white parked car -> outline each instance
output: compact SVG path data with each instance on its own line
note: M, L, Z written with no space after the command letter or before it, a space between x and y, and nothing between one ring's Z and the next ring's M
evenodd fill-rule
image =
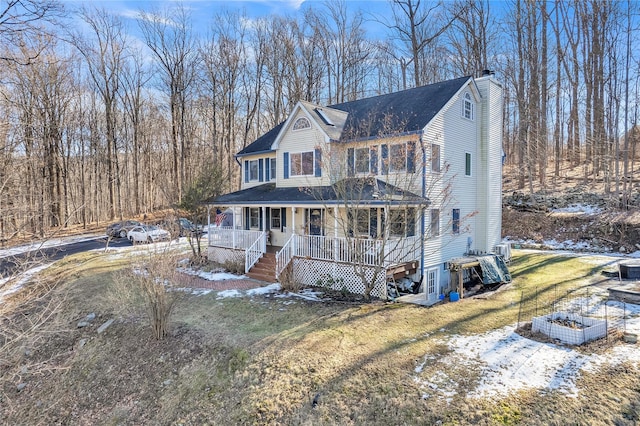
M134 244L142 242L148 242L167 241L171 238L169 232L158 227L154 225L139 225L131 229L127 234L127 238Z

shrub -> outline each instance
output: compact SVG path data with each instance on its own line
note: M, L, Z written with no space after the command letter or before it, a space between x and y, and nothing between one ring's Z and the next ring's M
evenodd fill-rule
M293 267L292 263L289 263L280 274L279 279L280 284L282 290L291 292L295 292L299 291L302 287L302 285L294 280L293 271Z
M178 282L177 277L178 262L176 258L165 253L150 253L144 260L133 262L131 269L126 269L115 279L115 289L112 296L116 303L116 307L133 314L140 314L145 311L155 338L161 340L169 333L170 317L176 302L183 293L171 291L171 287Z

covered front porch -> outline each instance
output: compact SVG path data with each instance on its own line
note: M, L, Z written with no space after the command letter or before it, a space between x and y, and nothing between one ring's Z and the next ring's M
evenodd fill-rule
M377 180L350 180L340 185L340 191L333 186L316 188L278 188L273 184L267 184L219 197L211 202L225 210L225 216L231 216L233 220L224 222L216 219L216 223L231 226L210 226L208 257L220 263L231 261L242 265L247 274L260 262L259 269L271 262L267 247L273 247L273 277L279 280L285 268L291 268L293 279L304 285L329 285L353 292L361 292L365 281L374 280L378 297L386 297L386 281L389 272L392 279L399 266L410 262L415 267L406 269L406 275L417 281L421 278L419 268L423 247L421 227L424 208L429 203L426 199ZM357 192L358 198L344 199L345 187L348 194Z
M291 235L283 246L268 245L268 231L255 231L230 228L214 227L209 233L209 258L219 263L235 262L243 265L245 273L249 273L264 258L274 257L273 272L275 279L279 281L286 268L290 268L293 274L292 279L301 284L312 286L329 286L336 290L345 290L360 294L363 290L362 276L375 281L373 296L386 298L386 281L398 273L399 267L403 267L403 274L417 281L420 277L419 267L422 244L420 235L402 238L374 239L355 237L339 237L316 235Z

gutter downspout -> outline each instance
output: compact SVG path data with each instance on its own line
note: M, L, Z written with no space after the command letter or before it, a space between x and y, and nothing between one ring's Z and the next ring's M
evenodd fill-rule
M425 279L424 278L425 246L424 235L425 237L425 219L426 221L425 212L426 208L422 207L421 234L422 235L421 242L421 249L420 247L421 259L420 266L421 272L421 280ZM420 133L420 141L422 149L422 194L423 200L426 199L426 153L424 143L424 129ZM426 288L425 293L426 295Z

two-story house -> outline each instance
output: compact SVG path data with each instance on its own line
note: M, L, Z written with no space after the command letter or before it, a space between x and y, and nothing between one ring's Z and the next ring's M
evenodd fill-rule
M236 155L243 177L241 190L209 200L208 204L233 216L232 227L210 227L208 256L218 262L243 262L246 272L266 275L265 279L277 279L288 268L290 278L305 285L325 285L382 298L386 297L388 279L403 275L420 284L427 300L435 302L450 282L449 260L473 252L492 252L501 240L501 204L503 100L502 87L489 72L481 78L464 77L393 93L330 106L321 106L300 100L286 120L263 135Z

